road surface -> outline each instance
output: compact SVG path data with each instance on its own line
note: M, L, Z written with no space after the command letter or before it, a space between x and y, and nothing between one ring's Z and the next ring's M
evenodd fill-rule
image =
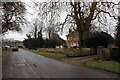
M62 62L52 59L41 56L25 50L19 49L19 51L17 52L12 52L9 56L3 63L3 73L2 71L3 78L118 78L118 75L116 74L105 71L104 71L93 69L86 68L81 66L82 67L78 67L66 64Z

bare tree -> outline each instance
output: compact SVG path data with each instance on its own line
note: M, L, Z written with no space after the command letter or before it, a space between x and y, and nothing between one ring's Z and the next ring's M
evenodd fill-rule
M20 25L25 23L24 20L25 22L24 14L26 9L22 2L2 2L1 11L2 9L2 30L0 34L3 34L10 30L13 31L20 31L21 30Z
M27 38L27 39L31 39L31 35L30 34L26 34Z
M42 32L44 27L44 23L38 19L36 18L34 22L33 23L33 28L32 28L30 33L32 34L30 35L33 35L35 39L39 37L42 37Z
M113 7L118 4L116 4L112 2L70 2L70 4L72 7L72 9L73 15L67 15L71 17L75 20L77 27L77 28L79 35L80 40L79 43L80 47L84 47L84 38L85 36L89 36L89 33L91 28L91 24L94 20L96 21L97 19L97 23L100 23L104 25L105 27L104 22L104 20L107 20L107 15L105 14L108 14L108 16L113 18L116 19L117 19L117 16L114 11L114 8Z
M59 27L62 25L61 29L62 28L63 28L65 24L76 24L78 33L79 33L79 46L81 47L85 47L84 42L84 40L85 36L89 36L90 30L93 26L91 26L93 22L95 24L96 21L96 24L104 25L104 29L106 25L107 27L106 22L108 21L108 17L113 19L117 19L117 15L116 12L115 14L118 3L110 2L104 2L100 1L96 2L78 2L72 1L70 2L65 2L61 3L59 2L55 2L47 3L49 2L39 3L41 4L36 6L39 6L40 13L40 17L41 16L47 17L45 18L50 19L54 22L52 23L60 26ZM60 20L59 19L63 16L60 16L60 15L62 11L62 9L65 10L66 8L66 12L67 14L65 20L62 24ZM52 18L54 18L53 20L50 18L48 18L49 16L49 14L53 14ZM58 20L57 22L55 21ZM62 15L64 15L63 13Z

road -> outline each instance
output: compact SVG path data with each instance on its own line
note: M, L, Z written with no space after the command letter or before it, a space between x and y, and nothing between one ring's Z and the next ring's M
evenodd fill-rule
M84 67L78 67L66 64L62 62L52 59L41 56L25 50L19 49L19 51L17 52L12 52L8 58L3 62L3 70L2 75L3 73L3 78L118 78L118 75L116 74L105 71L103 71L95 69L91 69Z

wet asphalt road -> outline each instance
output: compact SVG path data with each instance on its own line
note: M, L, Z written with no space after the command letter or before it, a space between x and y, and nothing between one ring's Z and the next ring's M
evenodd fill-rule
M98 70L94 69L90 69L85 67L78 67L66 64L56 60L44 57L30 52L25 50L19 49L19 51L18 52L14 52L10 54L10 55L5 62L2 63L4 63L2 67L3 71L2 72L2 77L5 78L118 78L118 75L116 74L105 71Z

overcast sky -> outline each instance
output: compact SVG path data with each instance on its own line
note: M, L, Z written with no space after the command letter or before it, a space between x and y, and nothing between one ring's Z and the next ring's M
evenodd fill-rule
M30 31L32 26L33 19L36 18L37 14L36 13L35 15L36 11L37 10L33 9L33 2L32 4L31 0L25 0L26 6L27 12L26 10L26 15L25 16L28 22L31 22L26 25L20 27L22 27L22 32L14 32L10 31L6 34L5 38L14 38L12 39L23 41L25 37L26 38L27 38L26 35L27 33L28 35ZM65 28L66 31L61 35L59 36L62 38L65 40L66 40L66 35L68 34L67 31L68 33L67 28ZM40 1L40 0L34 0L36 1ZM27 5L31 5L31 7L29 6ZM63 20L65 17L62 18L62 19ZM68 14L64 15L66 14L63 15L65 16ZM60 34L60 33L59 32L59 34ZM42 0L41 1L42 2Z
M25 0L25 2L27 5L26 4L26 9L27 9L26 13L27 13L25 16L28 22L29 20L30 23L26 26L21 26L22 28L22 32L11 32L11 31L7 33L8 34L4 37L7 38L14 38L12 39L23 41L24 39L25 37L26 39L26 34L28 34L29 33L31 28L30 29L31 25L31 22L33 22L32 20L36 17L35 11L36 12L33 8L32 9L33 5L32 7L33 3L31 3L31 0ZM65 28L66 32L65 30L64 33L61 35L59 36L62 37L65 41L66 39L66 35L68 34L68 30L69 29ZM111 32L113 36L113 34L112 31L113 33L114 29L115 28L108 27L108 29L111 30L109 32L111 35ZM113 24L112 22L114 21L109 22L112 24L110 25L115 25L113 27L117 24ZM37 1L41 1L39 0L34 0ZM27 6L28 5L31 5L31 7L29 6ZM109 28L110 28L112 29L110 29Z

